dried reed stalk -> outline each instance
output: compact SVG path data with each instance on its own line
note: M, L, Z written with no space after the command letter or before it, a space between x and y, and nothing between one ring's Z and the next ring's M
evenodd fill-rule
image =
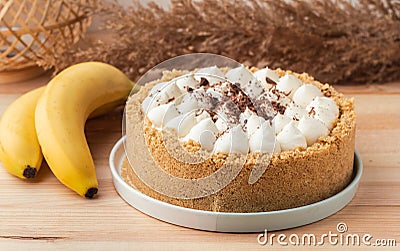
M52 59L41 61L42 66L53 67L58 71L74 63L90 60L97 60L111 63L126 72L132 79L136 79L147 70L166 59L183 54L197 52L209 52L227 56L248 65L262 67L266 65L273 68L279 67L300 72L307 72L324 82L337 83L348 83L353 82L362 83L395 81L400 79L400 2L395 0L362 0L357 4L352 4L345 0L326 1L322 0L305 0L288 2L271 0L225 1L204 0L200 1L173 0L168 11L153 3L143 7L136 1L131 8L126 9L115 3L98 5L97 10L105 17L106 23L103 29L117 33L111 42L98 41L83 49L79 47L71 48L69 52Z

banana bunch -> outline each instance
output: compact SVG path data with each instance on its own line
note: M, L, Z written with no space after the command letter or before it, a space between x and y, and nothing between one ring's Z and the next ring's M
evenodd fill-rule
M43 156L54 174L62 183L82 196L91 198L98 192L98 185L95 167L84 132L85 123L88 118L101 115L124 103L133 88L138 89L122 72L110 65L97 62L86 62L69 67L53 78L46 86L34 90L22 96L12 103L4 113L0 121L0 160L10 173L21 178L34 178L40 168Z

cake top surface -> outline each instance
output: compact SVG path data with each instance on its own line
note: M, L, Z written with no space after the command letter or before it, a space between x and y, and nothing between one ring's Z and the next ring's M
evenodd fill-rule
M243 66L231 69L223 69L213 66L199 69L166 82L161 82L154 86L142 103L142 110L154 128L165 131L172 130L176 132L180 141L185 142L193 141L199 143L202 149L211 152L234 152L246 154L250 152L262 152L277 153L294 149L300 147L305 148L315 143L322 137L327 136L335 125L339 115L338 106L332 98L326 97L316 85L304 83L294 75L288 74L279 77L275 71L265 68L252 72Z

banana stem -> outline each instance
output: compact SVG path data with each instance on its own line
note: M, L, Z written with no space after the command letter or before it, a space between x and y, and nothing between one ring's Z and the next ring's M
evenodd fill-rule
M85 196L86 198L91 199L93 198L96 193L97 195L98 189L99 188L91 187L93 188L89 188L85 194Z
M23 172L23 176L29 179L34 178L36 176L37 170L35 167L32 167L28 165L24 170Z

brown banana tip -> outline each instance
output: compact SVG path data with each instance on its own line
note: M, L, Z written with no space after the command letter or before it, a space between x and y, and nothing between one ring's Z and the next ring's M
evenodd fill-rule
M35 177L37 172L37 169L34 167L32 167L28 165L24 170L23 172L23 176L26 178L30 179Z
M94 188L89 188L85 194L85 197L91 199L93 198L96 193L97 195L98 189L99 188L92 187Z

